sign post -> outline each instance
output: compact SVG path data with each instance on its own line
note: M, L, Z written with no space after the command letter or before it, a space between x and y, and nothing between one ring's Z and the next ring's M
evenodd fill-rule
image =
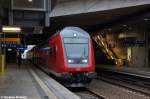
M19 27L5 26L2 27L2 32L3 36L2 38L0 34L0 43L1 47L0 45L1 48L0 53L1 51L0 55L1 54L0 58L1 56L1 77L4 81L5 76L5 72L6 60L6 56L5 58L6 54L6 47L10 46L10 44L8 43L14 42L12 43L16 42L14 43L20 43L20 41L21 43L20 38L5 38L6 33L20 33L21 32L21 28Z
M4 54L5 51L4 50L6 49L2 48L1 58L2 62L0 63L2 63L1 72L2 79L4 80L5 72L5 52Z
M5 45L3 48L1 45L1 77L3 81L5 77ZM4 35L3 38L5 41L5 33L2 35ZM4 44L6 43L4 42L3 42ZM1 38L2 40L2 37ZM0 42L1 42L1 41L0 40Z
M1 41L0 44L0 72L2 72L2 50ZM0 34L0 39L1 37L1 32Z

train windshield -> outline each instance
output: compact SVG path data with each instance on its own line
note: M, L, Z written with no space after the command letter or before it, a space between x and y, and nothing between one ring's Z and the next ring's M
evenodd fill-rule
M64 38L64 44L66 52L66 54L68 61L69 64L88 64L88 61L89 57L88 59L89 53L89 42L87 38Z

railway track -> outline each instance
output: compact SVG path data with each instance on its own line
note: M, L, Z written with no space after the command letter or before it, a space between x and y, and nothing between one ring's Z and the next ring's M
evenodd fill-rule
M78 88L74 89L69 89L76 94L82 98L80 99L106 99L104 97L97 94L90 90L86 88Z
M150 96L150 78L145 78L144 76L134 75L127 73L123 73L115 71L105 70L98 70L98 75L97 79L100 80L105 81L105 82L113 84L119 86L126 88L131 90L145 95Z
M72 89L66 88L68 89L76 94L80 97L82 98L80 99L106 99L104 98L103 97L98 95L86 88L70 88ZM50 73L45 72L42 68L38 67L38 69L42 71L49 76L55 78L51 75L48 74Z

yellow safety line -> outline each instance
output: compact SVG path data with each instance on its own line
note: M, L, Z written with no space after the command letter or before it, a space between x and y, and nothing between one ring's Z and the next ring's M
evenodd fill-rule
M2 79L4 79L5 73L4 66L5 68L5 57L2 53L1 58L2 56L2 69L1 73Z

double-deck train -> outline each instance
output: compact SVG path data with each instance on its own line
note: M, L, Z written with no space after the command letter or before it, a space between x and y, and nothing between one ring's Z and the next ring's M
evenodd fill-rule
M32 60L32 62L40 67L47 72L52 74L62 82L65 86L70 87L83 87L91 82L92 79L96 77L94 62L94 53L93 48L92 41L88 33L80 28L76 27L67 27L58 32L52 36L45 42L40 46L37 46L28 52L28 59Z

